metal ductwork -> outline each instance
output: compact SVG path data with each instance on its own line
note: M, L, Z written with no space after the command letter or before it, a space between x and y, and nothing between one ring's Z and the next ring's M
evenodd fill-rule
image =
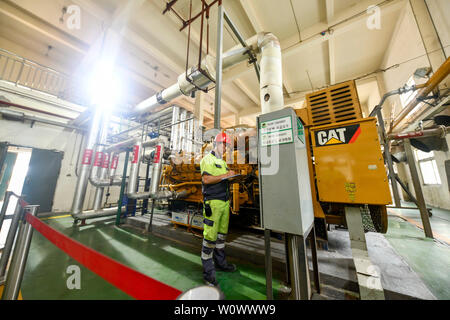
M282 67L281 48L278 39L271 33L258 34L258 47L261 51L260 74L260 93L261 109L263 114L282 109L284 106L284 101L282 85Z
M281 50L279 40L271 33L259 33L258 35L247 40L248 48L233 49L223 54L223 58L222 69L225 70L248 59L247 50L253 50L261 53L261 73L260 92L262 112L265 113L281 109L284 105L282 86L282 71ZM206 71L208 76L203 74L194 67L190 68L187 73L191 75L188 82L186 78L186 73L181 74L176 83L164 90L138 104L132 111L132 115L139 115L151 111L159 105L163 105L182 95L189 96L197 87L206 88L212 81L209 79L216 79L215 58L208 54L201 62L202 69ZM192 81L196 86L191 83Z

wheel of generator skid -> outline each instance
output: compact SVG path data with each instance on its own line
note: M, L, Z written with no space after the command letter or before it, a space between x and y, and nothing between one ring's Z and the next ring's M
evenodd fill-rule
M368 207L375 232L382 233L386 233L388 228L388 223L386 206L382 205L369 205Z

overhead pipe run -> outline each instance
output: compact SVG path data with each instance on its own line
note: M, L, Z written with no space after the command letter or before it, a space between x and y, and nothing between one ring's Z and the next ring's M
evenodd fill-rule
M407 117L416 106L420 103L427 97L429 93L433 91L440 83L446 79L450 72L450 56L439 68L427 82L423 86L423 87L409 104L401 110L401 111L395 118L392 125L390 132L395 131L399 131L405 126ZM411 121L414 121L422 113L419 109L416 114Z
M438 126L440 127L426 129L422 130L402 133L394 134L389 134L387 138L387 139L392 140L400 140L414 138L422 138L434 136L436 137L443 138L450 132L450 127L442 126Z
M262 112L265 113L281 109L284 105L282 86L282 64L280 43L274 34L264 32L247 40L247 47L243 48L233 49L223 54L222 70L225 70L244 61L248 60L248 50L252 50L261 53L261 61L260 65L261 79L260 83ZM132 115L135 116L151 111L159 105L163 105L182 95L189 96L197 87L205 88L212 82L210 79L216 80L215 60L217 59L208 54L202 61L201 65L203 70L207 71L208 77L204 75L193 67L188 70L191 82L186 79L186 72L180 75L177 82L168 88L163 90L138 104L132 111Z
M25 113L12 110L8 110L3 108L0 109L0 114L6 119L14 120L24 122L24 121L37 122L57 126L68 129L75 130L83 132L87 130L80 127L63 123L62 122L54 121L39 117L28 115L25 114Z

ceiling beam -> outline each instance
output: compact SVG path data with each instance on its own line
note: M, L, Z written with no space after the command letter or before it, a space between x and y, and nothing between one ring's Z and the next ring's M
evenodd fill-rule
M282 52L282 58L285 59L309 47L319 45L333 37L343 34L352 29L357 28L359 23L367 18L366 14L359 14L364 11L371 5L379 5L382 15L400 9L406 5L407 0L394 0L387 2L380 0L362 0L353 6L335 13L329 24L326 22L320 22L301 31L305 40L298 42L298 35L293 35L294 39L290 38L281 42ZM224 72L224 82L232 80L249 73L254 69L244 64L240 64ZM332 34L328 33L322 36L321 32L328 29L329 25L334 26ZM297 40L297 43L293 45L286 45L291 44Z
M261 109L259 108L248 108L238 113L238 116L242 118L242 117L246 117L260 114L261 113Z
M265 31L262 23L258 17L256 11L251 2L252 1L246 0L240 0L240 2L250 22L256 33L264 32ZM290 97L290 93L294 91L294 90L288 78L288 74L289 73L285 72L285 68L283 66L283 85L288 96L289 97ZM260 102L258 98L258 102L257 105L260 105Z
M50 39L83 55L87 53L89 46L82 41L51 25L46 23L37 17L29 14L14 5L12 5L7 1L0 1L0 13L12 19L19 24L27 27L32 30L49 38Z
M240 0L241 6L242 6L256 33L263 32L264 30L263 25L258 17L251 1L247 0Z
M259 106L260 104L260 98L251 90L248 87L242 80L238 79L237 79L233 81L239 89L252 100L255 104Z

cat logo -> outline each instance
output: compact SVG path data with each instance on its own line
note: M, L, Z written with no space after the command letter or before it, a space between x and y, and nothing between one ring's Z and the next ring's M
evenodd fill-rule
M329 129L325 130L315 131L315 137L316 147L344 144L349 144L354 143L360 134L361 133L361 129L359 124L354 124L356 125L352 125L340 128Z

